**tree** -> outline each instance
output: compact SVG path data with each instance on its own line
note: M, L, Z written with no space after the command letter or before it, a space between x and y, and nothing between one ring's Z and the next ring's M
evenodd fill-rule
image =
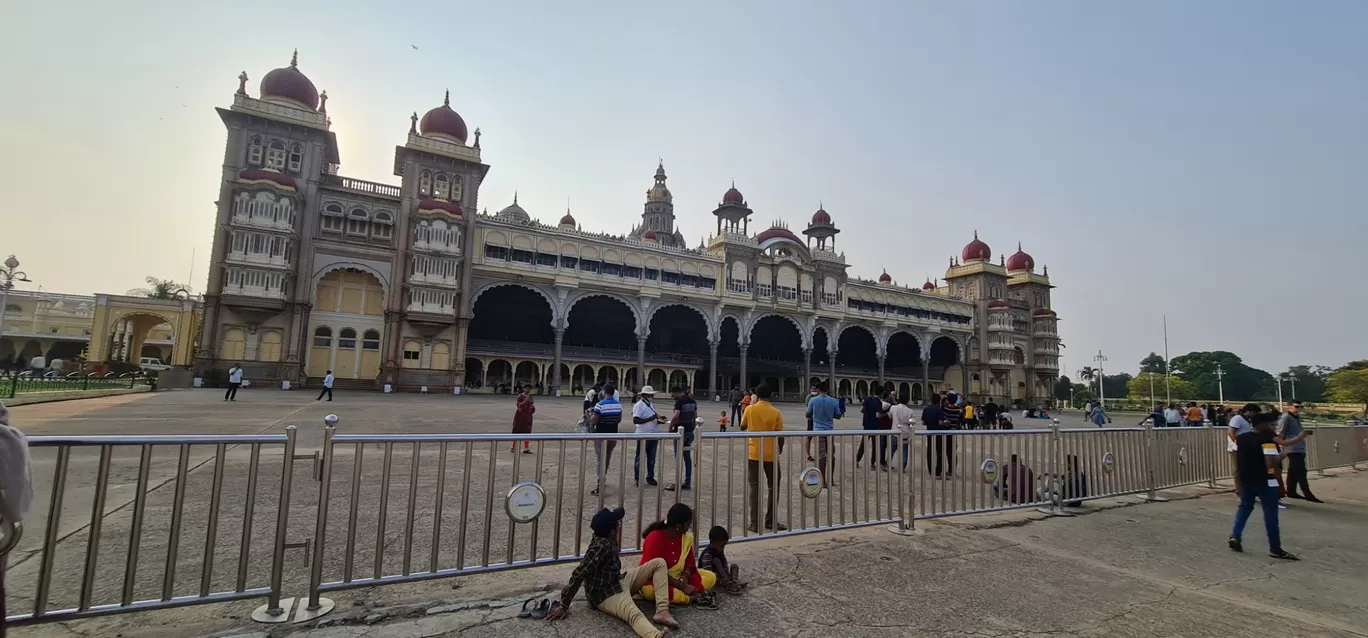
M1198 398L1194 385L1181 377L1169 376L1167 392L1165 385L1165 376L1161 373L1145 372L1130 380L1128 387L1129 397L1135 400L1147 402L1152 401L1163 402L1168 396L1174 401L1186 401ZM1151 386L1154 390L1151 396Z
M1128 395L1128 384L1132 380L1132 376L1127 373L1123 373L1115 375L1104 375L1104 396L1116 398L1120 398Z
M1295 377L1296 398L1309 402L1318 402L1323 400L1326 387L1326 379L1332 371L1329 367L1317 365L1299 365L1290 367L1283 375ZM1291 398L1290 389L1287 396Z
M1156 353L1152 352L1149 355L1140 361L1140 373L1156 373L1163 374L1166 370L1166 362L1164 358Z
M1341 369L1331 374L1327 380L1327 388L1331 399L1338 402L1360 404L1364 406L1365 418L1368 418L1368 368L1363 369Z
M1079 379L1090 383L1096 380L1097 374L1097 370L1090 366L1084 366L1079 372Z
M1097 395L1091 390L1081 384L1075 384L1075 389L1074 400L1075 404L1080 405L1097 401Z
M145 280L149 287L129 290L127 294L131 296L140 296L155 299L182 299L190 297L192 293L188 286L180 284L168 279L160 279L149 275Z
M1068 376L1062 374L1057 380L1054 386L1054 398L1061 401L1068 401L1071 397L1071 392L1074 385Z
M1270 373L1247 366L1238 356L1226 351L1194 352L1174 358L1171 363L1174 374L1193 384L1197 396L1207 399L1216 399L1219 393L1216 371L1218 364L1224 374L1224 394L1227 400L1235 401L1256 400L1270 400L1276 396L1276 382Z

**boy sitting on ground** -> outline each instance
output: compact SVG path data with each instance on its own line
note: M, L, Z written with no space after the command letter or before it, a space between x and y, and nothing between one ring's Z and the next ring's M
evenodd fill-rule
M739 594L748 584L739 580L739 567L729 564L724 552L729 539L729 535L726 529L720 526L714 526L709 533L709 546L702 551L699 557L699 568L709 570L717 574L717 585L732 594Z

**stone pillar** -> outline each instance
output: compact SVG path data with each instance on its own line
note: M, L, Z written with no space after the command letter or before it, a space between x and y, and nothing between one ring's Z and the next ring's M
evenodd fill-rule
M560 396L560 388L562 384L561 372L562 364L562 349L564 330L563 328L558 328L554 330L554 361L553 365L551 386L548 393L553 396Z
M740 372L741 378L739 384L743 392L749 392L750 388L748 378L747 360L748 348L748 344L742 344L740 347Z
M638 388L646 385L647 381L645 361L645 349L647 341L647 336L639 336L637 340L638 344L637 369L638 369ZM625 380L625 375L620 375L620 381Z
M709 372L710 376L709 383L709 392L717 396L720 392L718 381L719 376L717 366L718 342L709 342L710 358L710 363Z
M799 385L800 393L807 394L806 389L811 385L811 359L812 349L803 349L804 358L803 375L804 375Z
M461 369L463 376L466 372L464 365L467 351L467 343L468 327L470 320L469 318L459 318L456 325L455 338L453 369ZM484 368L482 373L486 382L488 381L488 369L487 362L483 362ZM457 384L463 386L465 382L464 376L457 380ZM461 367L456 368L457 364Z
M883 385L885 382L885 372L886 356L880 356L878 359L878 378L880 385L880 390L883 391Z
M970 391L970 371L966 361L965 363L961 363L962 377L962 384L960 389L960 393L967 398L971 396Z
M829 366L828 391L834 396L838 396L838 382L836 376L836 361L837 351L834 349L829 349Z
M932 393L929 377L929 358L923 358L923 373L922 377L924 394L924 398L929 401L930 396Z

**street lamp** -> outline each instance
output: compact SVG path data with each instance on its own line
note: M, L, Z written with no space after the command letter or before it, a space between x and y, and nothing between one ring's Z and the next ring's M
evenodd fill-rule
M1105 403L1104 386L1105 376L1103 372L1103 364L1107 361L1107 357L1103 354L1100 348L1097 355L1093 359L1097 362L1098 390L1099 388L1098 396L1101 407L1105 410Z
M1295 383L1297 379L1294 373L1288 373L1288 378L1291 385L1291 396L1294 401L1296 400Z
M1219 402L1224 405L1223 382L1224 371L1219 363L1218 364L1215 373L1218 379L1218 384Z
M1277 388L1278 406L1279 410L1283 410L1283 401L1282 384L1285 375L1279 374L1274 377L1277 383Z
M3 327L7 306L8 293L14 286L14 282L31 282L24 272L16 270L21 265L14 255L10 255L4 262L4 267L0 269L0 334L3 334Z

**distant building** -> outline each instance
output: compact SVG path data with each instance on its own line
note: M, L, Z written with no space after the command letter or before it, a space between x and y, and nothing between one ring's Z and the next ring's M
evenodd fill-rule
M0 331L0 368L9 368L17 356L28 362L38 355L49 361L56 359L71 361L80 356L88 347L93 329L97 296L92 296L11 290L6 297L3 327ZM169 325L160 323L138 338L145 337L137 355L121 356L134 342L129 323L122 323L117 326L110 344L115 355L111 358L137 363L141 357L155 357L162 361L169 361L174 336Z
M711 236L690 249L676 219L664 163L657 167L639 220L623 235L584 231L568 210L553 224L541 222L514 199L495 213L479 212L479 188L490 167L482 162L479 128L472 135L448 98L419 118L416 111L394 158L395 185L341 177L338 143L326 111L327 97L292 64L265 74L257 97L249 96L244 73L231 106L218 110L228 132L198 368L216 368L241 360L249 378L306 382L332 370L341 383L364 387L495 389L515 385L577 393L597 381L613 380L627 387L685 385L702 394L764 382L789 399L804 394L811 380L835 378L834 392L862 396L881 385L915 400L951 386L979 398L1030 400L1048 396L1058 370L1059 343L1048 278L1023 251L992 265L990 248L976 237L946 271L944 285L902 286L886 272L873 281L848 276L845 257L834 248L839 229L825 209L814 213L799 237L780 221L749 231L753 211L735 184L722 195Z

